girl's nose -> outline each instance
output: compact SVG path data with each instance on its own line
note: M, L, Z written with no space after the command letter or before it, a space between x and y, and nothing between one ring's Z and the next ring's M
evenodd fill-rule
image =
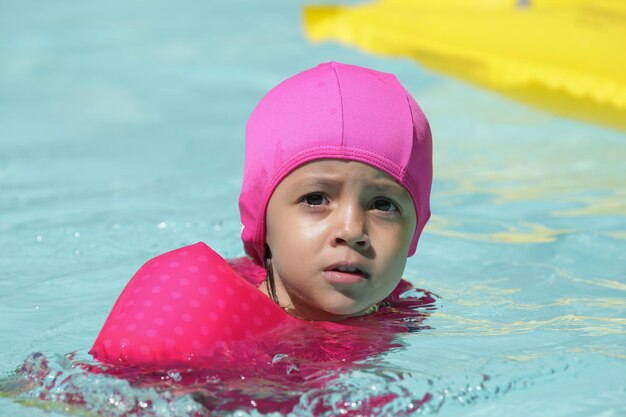
M367 231L365 217L365 213L361 210L353 206L349 206L337 211L337 224L335 229L334 244L338 246L342 245L346 245L359 250L369 249L370 245L370 240Z

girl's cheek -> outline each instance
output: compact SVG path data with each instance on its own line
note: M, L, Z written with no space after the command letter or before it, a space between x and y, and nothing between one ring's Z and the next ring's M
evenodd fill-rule
M327 221L322 210L310 210L306 209L304 210L298 210L296 214L291 218L291 222L292 226L298 227L304 232L310 232L311 234L315 234L319 231L327 227L326 225Z
M305 238L309 239L313 239L318 237L326 233L327 227L323 222L308 219L301 222L298 227L301 235Z

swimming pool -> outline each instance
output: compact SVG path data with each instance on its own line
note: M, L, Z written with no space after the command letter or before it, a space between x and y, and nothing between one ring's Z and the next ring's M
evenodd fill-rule
M319 402L333 403L334 414L358 415L363 404L381 392L395 395L377 414L584 416L617 416L626 414L626 219L626 135L618 132L555 117L425 71L409 60L378 58L331 44L312 46L305 41L300 20L302 2L282 0L270 2L236 1L220 4L192 1L176 7L165 1L95 4L21 2L3 6L0 21L0 56L0 321L0 377L7 378L32 352L43 352L53 369L70 374L64 354L78 350L77 359L88 360L87 352L120 290L143 262L161 252L203 240L227 257L241 256L237 202L243 159L243 128L248 114L264 92L283 78L322 61L339 60L395 73L418 100L431 121L434 136L435 170L431 220L404 275L415 285L440 295L436 307L425 323L431 328L398 337L401 346L362 362L327 385L305 391L291 414L309 416ZM101 415L123 415L123 400L145 405L154 415L192 415L198 408L192 394L172 398L145 387L129 387L122 381L86 375L80 382ZM32 396L0 398L2 415L70 415L61 403L22 403ZM251 404L241 415L259 415Z

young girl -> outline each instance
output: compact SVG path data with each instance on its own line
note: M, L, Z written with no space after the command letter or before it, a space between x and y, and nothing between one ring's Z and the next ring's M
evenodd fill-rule
M419 237L430 215L429 200L432 177L432 155L431 134L426 118L414 100L393 75L355 66L332 62L323 64L288 79L270 91L255 108L247 124L245 165L240 207L243 228L242 237L247 255L267 268L267 276L260 290L293 315L304 319L334 321L373 312L400 282L407 257L414 254Z
M202 242L152 258L133 277L117 301L91 351L96 360L112 363L150 365L210 358L212 367L217 356L232 358L234 343L259 340L284 323L292 328L312 322L334 322L375 312L385 301L408 285L400 280L408 257L414 254L421 233L430 215L429 200L432 177L431 136L428 121L414 100L393 75L355 66L329 62L303 72L274 87L255 108L247 124L244 176L240 200L243 247L254 262L226 262Z

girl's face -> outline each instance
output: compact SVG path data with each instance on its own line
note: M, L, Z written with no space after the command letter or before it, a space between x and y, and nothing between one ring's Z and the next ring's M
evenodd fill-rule
M416 216L413 202L407 190L386 173L360 162L339 160L321 160L304 165L291 173L279 184L269 202L266 215L266 242L271 252L271 259L277 293L281 306L295 310L295 315L312 320L338 320L350 316L357 316L387 296L400 281L416 224Z

